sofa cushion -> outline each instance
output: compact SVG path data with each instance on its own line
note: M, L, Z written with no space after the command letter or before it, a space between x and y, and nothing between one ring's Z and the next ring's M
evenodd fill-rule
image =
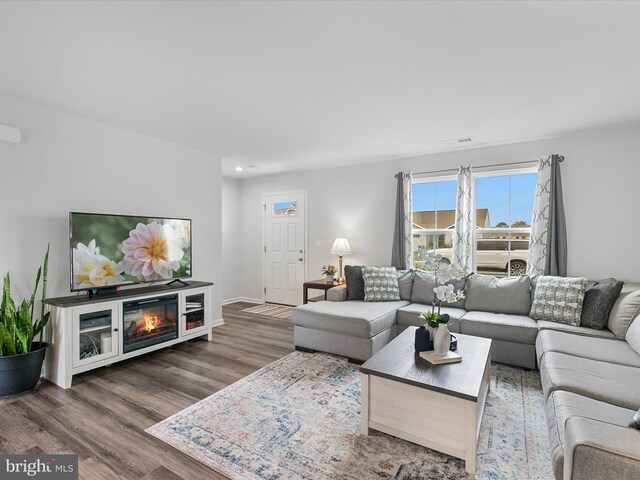
M578 326L580 322L582 307L587 280L583 277L577 278L549 276L539 276L537 279L533 303L532 304L530 315L534 320L545 320L558 322Z
M420 270L416 270L414 274L414 278L411 297L411 302L428 305L431 305L435 299L435 294L433 290L436 285L435 275L429 272Z
M538 331L536 322L527 316L471 311L469 311L462 317L460 329L461 333L466 334L510 342L534 345Z
M400 301L400 296L397 272L395 267L370 267L366 266L362 268L365 287L365 302L379 302Z
M558 352L580 357L606 362L637 367L640 367L640 356L631 348L627 342L615 338L609 339L579 335L574 335L569 333L550 330L544 330L539 332L536 342L536 351L539 364L542 356L548 352Z
M540 370L543 389L546 398L555 391L560 390L567 391L629 409L640 409L640 368L583 358L557 352L547 352L542 356Z
M410 301L412 294L413 284L414 270L406 270L404 271L398 271L398 282L400 299Z
M626 284L623 288L610 313L607 326L618 338L625 338L626 331L632 321L640 313L640 286L632 284Z
M337 302L319 301L296 307L292 314L292 324L314 329L342 333L357 337L370 338L385 330L396 323L396 310L407 305L407 301L385 302L373 302L355 301Z
M424 320L418 316L422 313L430 312L432 307L431 305L426 305L415 303L413 303L399 309L397 315L397 319L398 325L409 326L418 326L426 324ZM463 309L448 307L441 307L441 314L447 314L451 317L448 326L449 330L453 333L460 333L460 318L467 312Z
M531 308L531 300L530 293L531 285L530 278L526 275L515 277L498 278L494 276L474 274L467 278L465 309L471 311L479 311L520 315L528 315Z
M344 268L345 277L347 292L347 300L364 300L364 281L362 271L362 266L356 266L346 265Z
M578 335L590 336L600 338L618 338L610 330L606 329L599 330L586 327L579 327L555 322L545 321L537 321L538 329L539 331L548 330L562 331Z
M634 411L620 407L569 392L561 391L555 391L550 395L546 405L546 414L552 458L553 468L556 478L563 478L565 433L565 424L568 418L575 416L588 418L626 427Z
M609 278L601 281L589 282L586 287L581 317L580 325L586 327L598 329L602 329L606 326L610 312L623 287L623 282L617 280L613 278Z

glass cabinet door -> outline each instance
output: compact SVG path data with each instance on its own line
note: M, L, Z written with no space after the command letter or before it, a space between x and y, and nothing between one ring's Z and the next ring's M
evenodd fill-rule
M117 321L118 317L117 312L118 304L114 302L109 302L85 307L74 309L73 319L74 335L74 344L73 363L74 367L103 360L118 355L119 349L119 332Z
M195 289L192 291L183 295L184 300L182 318L182 335L188 335L193 333L206 331L206 313L210 307L207 303L209 300L205 290L199 290Z

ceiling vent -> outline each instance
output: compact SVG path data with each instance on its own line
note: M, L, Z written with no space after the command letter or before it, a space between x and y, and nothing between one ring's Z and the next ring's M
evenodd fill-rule
M473 137L469 136L470 137L465 137L454 139L448 140L444 140L441 142L447 145L452 145L465 144L473 142Z

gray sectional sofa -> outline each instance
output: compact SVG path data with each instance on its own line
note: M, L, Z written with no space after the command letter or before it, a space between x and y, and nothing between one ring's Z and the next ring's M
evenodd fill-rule
M528 368L540 367L552 454L554 472L557 479L640 479L640 431L627 426L640 406L640 321L633 321L640 312L640 285L627 284L613 306L606 327L600 330L547 321L535 321L528 316L536 283L526 276L508 280L482 275L473 275L466 281L466 300L459 304L443 306L442 312L451 315L450 331L492 338L492 361ZM401 301L373 303L347 299L346 286L336 287L328 291L328 301L313 303L295 308L292 317L295 347L338 354L357 361L365 361L406 328L423 324L418 315L429 310L433 301L434 277L426 272L403 272L399 278Z

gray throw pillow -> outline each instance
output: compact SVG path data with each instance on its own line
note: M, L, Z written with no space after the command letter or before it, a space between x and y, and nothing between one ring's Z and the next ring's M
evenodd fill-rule
M540 275L537 279L533 303L531 308L530 317L535 320L544 320L577 326L580 324L580 320L587 279L582 277L578 278L547 276Z
M518 315L528 315L531 308L531 298L530 293L531 285L530 278L526 275L514 277L499 278L489 275L473 274L467 278L465 309L471 311L479 311Z
M398 271L398 281L400 297L402 300L406 300L410 301L411 299L413 284L413 278L414 274L413 270L408 270L404 271Z
M603 329L607 324L611 310L623 287L623 282L619 281L613 278L609 278L598 282L589 282L586 286L580 325L586 327L597 329Z
M347 300L364 300L365 291L364 288L364 281L362 271L362 266L356 266L346 265L344 268L347 293Z
M398 301L400 298L398 279L395 267L363 267L362 270L365 288L364 302L375 302Z

